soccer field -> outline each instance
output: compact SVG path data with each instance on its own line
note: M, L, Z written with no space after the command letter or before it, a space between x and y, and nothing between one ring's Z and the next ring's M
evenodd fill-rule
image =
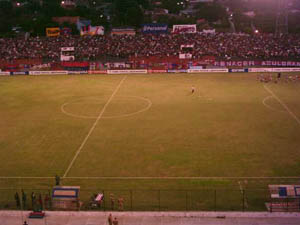
M38 188L50 186L54 183L53 177L57 174L65 179L64 184L80 185L85 188L128 189L133 188L140 189L189 189L220 186L240 187L236 181L224 181L224 177L238 179L275 177L290 178L300 176L300 100L300 82L261 83L256 80L256 74L200 74L164 75L135 75L33 76L19 76L1 77L0 82L0 178L0 187L5 188L26 185L31 188ZM192 86L196 87L195 92L191 92ZM204 182L198 178L208 178ZM267 188L265 183L259 187Z

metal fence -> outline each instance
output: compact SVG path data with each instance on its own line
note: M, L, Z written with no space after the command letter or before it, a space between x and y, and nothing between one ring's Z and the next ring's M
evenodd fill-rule
M266 202L272 202L270 198L268 189L251 189L243 190L221 189L176 190L112 190L90 189L80 189L80 210L111 211L266 211ZM17 209L36 210L40 209L53 210L51 202L51 189L24 189L25 199L21 189L0 189L0 209L4 209L8 210ZM104 197L100 203L93 200L98 193L102 193Z

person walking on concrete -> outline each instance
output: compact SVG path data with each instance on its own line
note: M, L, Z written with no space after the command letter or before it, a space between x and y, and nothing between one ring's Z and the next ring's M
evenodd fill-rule
M20 198L18 192L16 192L14 197L15 197L16 204L17 208L20 208Z
M113 221L112 214L109 214L108 219L108 223L109 225L113 225Z

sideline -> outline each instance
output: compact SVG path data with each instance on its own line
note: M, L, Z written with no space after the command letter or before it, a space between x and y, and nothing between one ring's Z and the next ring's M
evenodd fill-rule
M64 179L93 179L106 180L104 179L113 180L152 180L150 179L157 180L194 180L220 180L233 179L231 180L240 179L251 179L255 180L264 179L300 179L300 176L292 176L288 177L61 177ZM56 177L5 177L1 176L0 179L53 179Z

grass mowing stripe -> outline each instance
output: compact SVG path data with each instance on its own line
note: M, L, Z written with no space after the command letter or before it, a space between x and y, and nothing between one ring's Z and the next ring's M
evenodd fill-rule
M300 126L300 121L298 117L288 108L286 104L279 99L273 92L271 89L269 89L265 84L264 87L278 102L286 109L286 110L298 123Z
M78 149L76 153L68 167L63 176L63 178L65 178L73 165L78 156L88 139L95 128L98 122L101 118L105 111L107 107L115 95L126 78L128 76L124 76L123 78L118 85L114 91L109 99L104 106L102 110L99 114L97 118L87 135L82 143Z

